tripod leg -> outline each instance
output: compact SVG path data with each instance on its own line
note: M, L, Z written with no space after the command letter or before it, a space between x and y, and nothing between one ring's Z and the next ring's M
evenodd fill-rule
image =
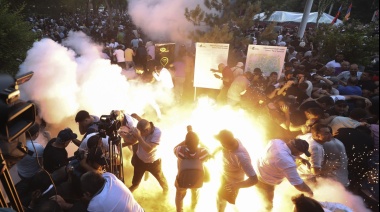
M12 207L15 211L19 211L23 212L24 211L20 200L18 194L14 185L8 169L5 161L3 157L2 153L0 153L0 162L1 160L0 167L1 165L0 170L1 171L0 175L0 179ZM1 195L1 204L5 203L5 199L2 193Z

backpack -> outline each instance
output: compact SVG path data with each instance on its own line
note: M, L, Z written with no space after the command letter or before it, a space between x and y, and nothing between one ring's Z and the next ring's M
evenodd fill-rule
M177 182L179 187L182 188L201 188L203 185L204 179L204 175L205 175L202 161L198 159L182 159L179 163L179 172L177 176Z

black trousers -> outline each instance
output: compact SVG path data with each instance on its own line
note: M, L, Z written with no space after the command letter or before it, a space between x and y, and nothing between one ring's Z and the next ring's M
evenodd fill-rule
M146 171L150 172L157 180L164 191L168 191L168 186L167 181L164 175L163 174L161 164L161 159L156 160L152 163L145 163L135 154L134 153L133 158L134 174L133 176L131 189L132 191L138 187Z

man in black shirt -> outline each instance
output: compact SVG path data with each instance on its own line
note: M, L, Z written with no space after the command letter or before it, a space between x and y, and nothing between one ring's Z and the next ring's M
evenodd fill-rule
M98 132L98 127L97 123L100 121L99 117L92 115L88 114L90 113L84 110L82 110L78 112L75 117L75 122L77 122L78 123L79 131L81 135L84 135L82 139L83 140L85 139L87 135L96 132ZM77 139L74 139L72 140L75 145L79 147L82 141Z
M43 156L43 161L45 170L46 170L50 173L51 173L68 164L68 154L65 148L68 146L68 145L72 140L77 138L77 135L69 128L67 128L61 131L60 131L57 137L50 140L45 148Z

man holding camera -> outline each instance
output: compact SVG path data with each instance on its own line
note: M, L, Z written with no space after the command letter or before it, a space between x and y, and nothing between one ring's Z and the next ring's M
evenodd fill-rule
M132 160L132 164L134 167L134 173L132 181L132 186L129 188L132 192L137 189L142 179L145 172L146 171L150 172L159 182L165 195L168 191L168 185L165 177L163 174L161 166L161 159L156 152L161 141L161 131L159 128L155 127L153 123L141 118L137 124L137 128L131 128L129 133L120 129L119 134L125 141L130 139L125 139L130 132L137 141L130 140L130 145L137 143L138 147L136 152L133 156Z
M75 117L75 122L78 123L79 131L81 135L85 135L83 137L83 139L85 139L87 135L96 132L98 132L98 127L97 122L99 122L99 117L92 115L88 114L90 113L84 110L82 110L78 112ZM73 143L79 147L81 143L81 141L77 139L75 139L74 138Z
M43 155L43 163L45 170L46 170L50 173L52 173L57 170L61 168L66 166L68 163L68 154L65 148L67 147L72 140L77 138L77 136L70 128L66 128L66 129L60 131L58 134L57 138L54 138L49 141L45 148Z

